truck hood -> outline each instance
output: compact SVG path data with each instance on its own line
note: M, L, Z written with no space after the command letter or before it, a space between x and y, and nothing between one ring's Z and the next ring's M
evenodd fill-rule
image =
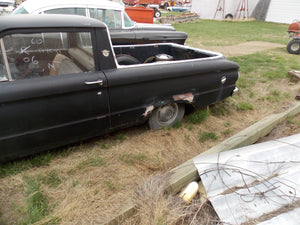
M154 24L140 23L136 23L135 25L135 29L140 30L154 30L171 31L175 31L175 28L173 26L165 24L163 25Z

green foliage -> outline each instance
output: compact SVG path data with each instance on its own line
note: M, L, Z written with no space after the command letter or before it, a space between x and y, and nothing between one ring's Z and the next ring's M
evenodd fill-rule
M0 165L0 178L4 177L8 175L12 175L20 173L22 171L37 167L46 166L48 166L53 157L53 154L49 152L41 154L25 159L11 162L10 162L6 164Z
M206 111L208 110L198 110L193 113L187 116L187 122L191 123L192 124L199 124L206 120L209 115L210 114Z
M41 177L41 179L42 183L49 186L53 188L55 188L61 184L62 182L62 180L55 171L51 171L49 172L45 175Z
M4 164L0 165L0 178L2 178L8 175L14 175L19 173L23 171L44 166L48 166L52 159L53 160L55 157L60 156L66 156L70 154L76 147L77 146L73 147L63 148L61 150L57 150L45 152L35 155L32 156L27 158L14 161Z
M181 127L182 125L182 121L176 121L173 126L173 128L177 129Z
M228 135L232 133L232 132L228 127L226 130L222 132L224 135Z
M300 127L300 121L295 120L293 117L289 117L287 121L289 125L290 124L295 125L298 127Z
M247 102L241 102L237 104L236 107L238 111L243 111L252 110L254 109L253 105Z
M211 115L216 116L223 116L227 114L228 112L227 108L226 110L226 105L225 103L224 105L225 101L221 101L220 103L217 103L213 105L210 107L210 111Z
M110 148L109 144L105 143L101 143L101 149L109 149Z
M77 169L81 169L87 167L94 167L105 166L105 160L104 158L96 157L93 157L89 158L83 161L77 165Z
M199 142L204 142L208 140L214 140L214 141L218 140L218 139L217 135L213 132L203 132L200 136L199 140L201 141Z
M40 181L39 176L37 177L25 177L24 179L26 183L26 192L25 190L26 199L27 217L23 224L31 224L36 222L40 220L47 215L48 215L50 209L48 205L48 201L46 197L42 191L40 187Z
M145 161L146 159L147 158L145 153L141 153L135 154L131 153L127 154L125 153L121 155L120 155L119 159L123 162L124 162L129 165L131 165L135 163L140 163Z
M125 134L123 133L119 133L116 135L116 139L122 142L123 140L124 142L127 138Z

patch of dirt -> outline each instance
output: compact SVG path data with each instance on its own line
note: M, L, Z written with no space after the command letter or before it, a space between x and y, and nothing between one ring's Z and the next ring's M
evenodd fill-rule
M224 56L229 57L239 56L243 55L252 54L261 51L270 50L270 49L286 47L285 45L275 43L258 41L250 41L252 42L247 42L231 46L213 46L209 48L209 50L219 52L223 54Z

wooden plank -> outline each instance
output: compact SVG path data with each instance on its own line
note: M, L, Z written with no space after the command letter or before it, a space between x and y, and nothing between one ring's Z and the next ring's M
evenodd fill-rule
M300 113L300 105L299 101L296 105L284 112L276 114L272 114L268 116L249 127L245 129L233 136L227 139L219 144L200 154L196 157L204 156L221 152L249 145L254 143L261 137L265 136L273 130L278 124L282 122L289 117L294 116ZM171 170L172 173L170 181L170 185L167 190L172 193L178 192L191 181L199 179L197 170L194 164L192 159Z
M113 219L107 222L106 222L102 224L109 225L116 225L121 224L121 221L123 221L127 218L129 218L134 215L134 214L136 210L135 211L135 206L132 202L131 204L125 205L127 206L123 208L125 209L121 211L120 214Z
M249 127L245 129L233 136L227 139L219 144L200 154L196 157L204 156L221 152L249 145L254 143L260 138L267 135L269 133L280 123L287 119L288 117L292 117L300 113L300 102L297 102L295 105L286 111L281 113L273 114L261 120ZM199 180L198 172L195 166L194 167L193 159L191 159L170 171L171 173L170 184L167 190L170 193L177 193L183 188L190 182L195 180ZM135 211L135 205L130 205L122 212L116 217L108 222L102 224L104 225L113 225L118 224L122 219L130 217Z

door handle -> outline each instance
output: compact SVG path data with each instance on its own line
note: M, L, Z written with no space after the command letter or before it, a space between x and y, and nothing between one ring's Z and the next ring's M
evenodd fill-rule
M103 84L103 80L99 80L95 81L86 81L85 83L86 85L99 84L101 87Z

